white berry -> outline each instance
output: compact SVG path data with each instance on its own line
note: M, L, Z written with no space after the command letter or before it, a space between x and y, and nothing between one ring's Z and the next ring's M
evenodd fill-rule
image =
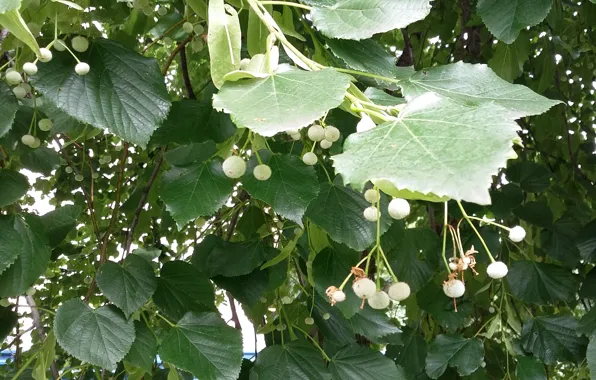
M83 76L87 74L90 70L90 66L87 63L83 62L79 62L75 67L75 72L79 75Z
M301 132L297 129L291 129L284 132L289 135L290 135L290 136L295 134L299 134Z
M371 203L375 203L379 201L380 195L377 189L369 189L364 193L364 197L367 201Z
M388 210L389 215L393 218L398 220L402 219L406 217L410 214L410 206L407 200L399 198L395 198L389 203Z
M69 174L73 173L73 168L69 166L68 165L65 169L65 172Z
M64 41L60 39L57 39L53 46L56 50L61 52L66 50L66 45Z
M89 44L88 40L85 37L81 36L77 36L72 39L71 44L74 50L78 52L82 53L88 50Z
M465 292L465 284L460 280L456 279L452 279L446 282L445 282L443 286L443 290L445 294L446 295L451 298L458 298L462 296Z
M305 164L311 166L316 164L318 160L317 155L312 152L308 152L303 155L302 159Z
M380 214L377 208L373 206L370 206L365 209L363 213L365 219L372 222L376 222L379 218Z
M290 137L295 141L297 141L301 139L301 134L299 133L295 133L297 134L291 134Z
M6 82L10 85L15 85L19 84L22 80L21 74L15 71L9 71L11 72L6 72Z
M383 291L377 291L374 295L369 298L368 299L368 303L371 308L375 309L380 310L384 309L388 307L390 303L390 299L387 293Z
M346 295L343 291L339 290L338 290L333 293L332 297L335 302L341 302L345 301L346 297Z
M309 139L316 142L321 141L326 138L325 137L325 131L322 126L321 126L317 124L313 124L308 130L308 135Z
M338 141L341 135L339 129L333 126L328 126L324 131L324 138L332 143Z
M332 142L325 139L321 141L320 144L319 144L322 149L329 149L332 145L333 144Z
M270 167L269 166L265 164L260 164L262 165L257 165L253 170L253 174L257 180L263 181L268 180L271 176L272 172Z
M21 136L21 142L25 145L30 146L34 144L35 142L35 137L29 134L28 134Z
M462 259L465 264L470 264L471 262L471 258L466 256L467 257L463 257L463 259Z
M38 122L38 126L40 130L44 131L48 131L52 129L53 125L52 121L51 120L46 118L47 119L42 119Z
M518 243L523 241L526 235L526 232L524 228L520 226L516 226L512 228L511 228L509 232L509 239L514 242Z
M182 27L184 31L184 32L188 33L192 33L194 29L193 24L189 22L185 22Z
M84 177L84 176L80 174L76 174L78 175L75 175L75 180L79 182L83 181Z
M311 317L306 317L304 321L306 325L313 325L314 323L314 319Z
M18 86L16 87L14 87L13 90L12 90L16 98L21 99L25 98L27 94L27 92L24 87Z
M227 177L232 178L238 178L245 174L246 168L246 163L241 157L235 156L229 156L223 163L222 167L224 172Z
M400 301L404 300L409 297L410 293L411 295L411 290L408 284L404 282L398 282L391 285L388 290L388 294L390 298L396 301Z
M28 75L35 75L38 71L37 65L31 62L27 62L23 64L23 71Z
M355 281L352 286L354 292L359 298L364 299L368 298L374 295L377 290L376 285L373 281L368 278L362 278Z
M492 263L487 267L487 275L492 278L495 279L500 279L506 276L508 272L508 268L506 264L500 261L496 261Z
M53 57L52 53L49 49L45 48L40 48L40 53L38 57L39 61L46 63L47 62L51 61Z
M450 262L449 264L449 268L453 271L457 270L457 268L458 268L456 263L454 262Z

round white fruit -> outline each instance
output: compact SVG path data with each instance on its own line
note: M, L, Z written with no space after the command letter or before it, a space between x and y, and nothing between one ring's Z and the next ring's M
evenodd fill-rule
M368 299L368 303L371 308L379 310L385 309L389 306L390 302L390 299L387 293L383 291L377 291L374 295L369 298Z
M516 226L512 228L511 228L509 232L509 239L514 242L518 243L523 241L526 235L526 232L524 228L520 226Z
M51 61L53 56L51 51L49 49L45 48L40 48L40 53L38 57L39 61L46 63L47 62Z
M21 136L21 142L25 145L30 146L34 144L35 142L35 137L29 134L28 134Z
M6 82L10 85L16 85L20 83L21 83L22 79L21 74L15 71L9 71L11 72L6 72Z
M232 178L240 178L245 173L246 169L246 163L241 157L235 156L229 156L223 163L222 167L224 172L227 177Z
M456 263L454 262L450 262L449 264L449 268L453 271L457 270L457 268L458 268Z
M407 200L400 198L394 198L389 204L388 208L388 212L391 217L398 220L402 219L406 217L410 214L410 206Z
M83 76L89 73L90 69L90 67L87 63L83 62L79 62L75 67L75 72L79 75Z
M370 206L365 209L363 213L365 219L372 222L376 222L379 218L380 214L377 208L373 206Z
M500 261L496 261L492 263L487 267L487 275L492 278L495 279L500 279L506 276L508 272L508 268L506 264Z
M404 282L398 282L391 285L388 290L388 294L390 298L396 301L400 301L404 300L409 297L410 293L411 295L411 290L408 284Z
M24 87L18 86L16 87L14 87L12 91L17 99L22 99L26 97L27 93L27 92Z
M35 63L30 62L27 62L23 64L23 71L28 75L34 75L38 72L38 68Z
M312 152L308 152L304 154L302 158L303 162L307 165L312 166L316 164L318 160L317 155Z
M299 133L295 133L297 134L293 134L289 136L295 141L297 141L301 139L301 134Z
M309 139L316 142L321 141L326 138L325 137L325 131L321 125L315 124L308 129L308 135Z
M184 31L184 32L188 33L192 33L194 29L194 28L193 24L189 22L185 22L182 27Z
M306 317L304 321L306 325L313 325L314 323L314 319L311 317Z
M290 136L295 134L299 134L301 132L297 129L291 129L284 132L289 135L290 135Z
M24 82L20 84L19 83L19 87L22 87L27 93L31 92L32 88L31 87L28 83L24 83Z
M54 46L55 50L60 51L65 51L66 49L66 44L63 40L59 39L54 43Z
M52 129L53 125L52 121L50 119L44 118L39 121L38 124L39 129L43 131L48 131Z
M367 278L362 278L355 281L352 286L354 292L359 298L364 299L368 298L374 295L377 290L375 282Z
M364 197L367 201L371 203L375 203L379 201L380 195L377 189L369 189L364 193Z
M329 149L332 145L333 143L325 139L321 141L320 144L319 144L322 149Z
M465 284L460 280L456 279L452 279L446 282L445 282L443 286L443 290L445 294L446 295L451 298L458 298L462 296L465 292Z
M260 164L262 165L257 165L253 170L253 174L257 180L263 181L268 180L271 176L272 172L270 167L269 166L265 164Z
M327 140L331 142L335 142L339 140L341 134L340 133L339 129L333 126L329 126L325 128L324 133L324 138Z
M81 53L87 51L89 46L89 42L88 42L87 38L86 38L82 36L77 36L72 39L71 44L74 50Z
M338 290L334 292L332 296L334 301L337 302L341 302L345 301L346 297L346 294L342 291L340 290Z

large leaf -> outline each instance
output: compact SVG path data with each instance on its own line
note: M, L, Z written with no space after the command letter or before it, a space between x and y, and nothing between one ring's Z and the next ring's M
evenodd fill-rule
M519 356L517 358L516 375L519 380L547 380L546 372L545 367L542 363L533 357L529 357Z
M592 337L588 345L587 350L586 356L587 360L587 364L589 369L592 374L596 373L596 337Z
M471 374L482 365L484 358L484 350L482 341L476 338L467 339L460 336L441 335L436 337L429 345L428 355L426 359L426 372L428 376L434 379L438 379L445 371L448 367L457 367L457 372L462 376L466 376Z
M390 320L386 313L384 312L367 307L365 307L349 319L349 322L354 332L367 338L374 343L384 344L387 343L391 343L395 344L401 342L401 331L394 322Z
M312 20L316 28L329 37L358 40L371 37L375 34L389 31L394 29L403 28L410 24L423 19L429 14L431 7L430 0L411 0L407 1L393 0L309 0L305 3L313 5L311 13Z
M213 287L206 277L192 265L182 261L172 261L165 264L161 270L161 274L158 280L158 286L152 298L157 307L170 317L177 320L181 318L189 311L204 311L213 309L214 297Z
M153 268L146 260L139 256L133 255L129 255L124 261L122 265L109 261L101 266L96 278L97 284L100 289L108 299L122 310L127 317L128 317L146 303L154 293L157 287L157 280L155 276Z
M528 37L522 38L510 45L504 44L498 44L493 56L488 63L489 67L500 77L506 81L511 82L522 74L523 72L524 63L529 59L530 49L530 42Z
M14 9L14 4L7 7L5 12L0 12L0 24L18 39L28 45L31 50L38 55L40 54L40 48L35 38L31 32L26 22L25 22L18 9Z
M64 205L41 216L41 222L42 222L51 247L55 247L63 241L71 230L74 229L78 221L79 216L81 212L81 207L73 205Z
M508 115L515 118L541 114L560 102L551 100L537 94L525 86L511 84L500 78L484 64L468 64L461 61L453 64L437 66L424 71L418 72L411 77L409 81L401 81L400 85L408 101L429 91L434 92L458 102L470 105L478 105L486 103L492 103L504 107L499 113Z
M560 301L567 302L574 299L579 285L576 276L568 269L556 265L526 260L513 262L506 278L511 290L511 293L521 300L527 303L545 305Z
M454 102L433 93L428 93L411 100L396 120L387 122L371 130L350 135L344 145L344 153L332 157L337 171L343 176L345 181L360 189L370 180L388 179L395 187L425 194L429 193L481 204L490 204L489 186L500 168L505 167L508 159L516 156L512 146L514 140L519 139L517 132L520 128L515 122L504 117L500 106L492 104L483 104L471 107Z
M417 329L413 329L409 327L404 327L403 330L402 341L403 345L388 345L386 355L395 360L397 364L403 367L409 378L419 378L424 375L427 352L427 343Z
M15 219L7 216L0 216L0 275L17 260L18 257L21 252L21 248L23 244L21 236L15 228Z
M210 65L212 79L215 86L219 89L224 82L223 76L228 73L239 68L240 64L241 34L240 24L236 10L232 6L224 4L224 0L209 0L208 17L208 23L209 25L207 39L209 51L209 55L212 62L217 62L217 64Z
M29 187L28 179L22 174L18 172L6 169L0 169L0 182L3 186L0 186L0 207L6 206L15 202L25 195Z
M251 372L251 379L258 380L329 380L330 376L320 352L308 342L301 340L297 340L283 346L279 345L273 345L266 348L259 353L256 363Z
M45 271L51 256L51 250L48 244L48 240L39 217L35 215L25 214L24 219L20 217L16 217L14 223L14 227L22 242L19 255L16 261L0 275L0 297L17 296L22 295Z
M307 210L306 216L314 223L326 231L332 239L349 247L358 250L363 250L372 244L376 238L376 223L371 222L364 219L363 214L364 209L370 205L361 194L349 188L334 184L324 184L321 189L316 199L312 201ZM384 233L388 228L390 223L386 212L381 212L381 233Z
M163 340L159 352L161 359L191 373L196 377L202 380L236 380L240 372L242 357L242 337L241 332L227 325L217 313L199 313L189 312L170 330Z
M394 362L377 351L374 351L368 348L356 345L351 345L343 348L336 353L329 364L329 368L333 380L359 380L363 379L372 380L384 380L388 379L397 380L406 380L400 375Z
M17 326L19 317L18 314L11 310L11 308L3 307L0 306L0 342L4 342L4 339L12 332L13 328Z
M33 79L36 89L66 113L97 128L107 129L124 140L144 147L155 130L167 116L170 105L170 98L155 60L144 57L112 40L99 39L89 46L89 50L80 58L90 65L91 71L85 76L77 75L73 69L75 62L68 52L62 53L55 52L52 61L40 65L39 72Z
M246 127L264 136L272 136L277 133L304 127L322 117L330 110L340 105L343 101L345 92L351 82L349 77L334 70L328 69L317 71L292 70L287 71L259 79L250 79L231 82L226 82L219 93L214 96L213 106L217 109L231 114L234 120L238 125Z
M581 362L585 356L588 340L584 337L580 337L576 331L577 326L577 322L572 316L558 315L545 316L533 318L525 322L523 328L521 336L521 341L523 348L548 365L557 361L571 361L577 363Z
M216 211L226 202L232 191L235 182L224 174L220 160L215 159L210 161L197 163L183 167L173 167L163 174L163 184L160 195L179 227L198 217L210 215Z
M505 43L510 44L514 42L518 36L521 30L529 26L533 26L538 24L545 19L549 12L552 4L552 0L479 0L477 6L477 12L484 22L491 33L497 38Z
M8 87L4 81L0 81L0 103L2 106L0 109L0 138L6 134L10 129L12 125L17 111L19 106L16 98L9 87Z
M135 330L135 339L131 347L124 360L147 372L151 373L156 356L157 355L158 343L156 336L144 322L136 321L134 322Z
M21 156L21 162L23 167L33 172L40 173L46 176L50 176L53 170L59 167L61 162L61 158L55 149L47 147L39 147Z
M302 218L310 202L317 196L320 186L314 168L303 163L298 156L273 154L269 151L264 150L259 152L262 162L270 166L272 173L271 177L265 181L258 180L251 174L246 175L243 181L244 188L254 197L271 205L274 211L284 217L302 225ZM258 164L257 157L252 157L248 166L248 172L252 174L252 169Z
M119 361L123 359L133 343L135 336L135 328L132 320L127 321L121 313L112 306L104 306L94 310L90 308L80 299L71 299L60 306L57 311L54 322L54 332L61 347L71 355L80 360L110 370L115 370Z

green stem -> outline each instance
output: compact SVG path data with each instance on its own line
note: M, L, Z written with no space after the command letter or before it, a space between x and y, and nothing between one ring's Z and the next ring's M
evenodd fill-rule
M375 246L369 253L366 257L363 258L360 262L355 265L355 267L358 267L368 259L371 257L372 253L374 253L377 248L377 246ZM350 273L342 283L339 288L339 290L342 290L345 286L353 274L351 271Z
M331 361L331 359L325 352L319 344L306 332L297 326L295 326L296 329L302 332L305 336L309 338L315 346L321 353L324 358L329 362Z
M446 242L448 230L448 202L444 202L444 215L443 234L442 255L442 257L446 267L448 273L452 272L451 271L449 267L448 262L446 258Z
M158 313L154 314L163 320L172 327L176 327L176 325L171 322L166 318L160 314Z
M328 172L323 163L319 161L319 163L323 169L328 179L331 184L333 183L331 178Z
M478 237L487 253L491 262L495 262L495 260L492 255L486 243L481 235L474 225L470 218L467 214L461 203L462 202L457 201L457 203L461 211L464 218L468 223L474 231Z
M369 115L374 116L384 121L396 120L395 119L395 118L389 116L375 111L359 107L353 104L352 105L352 110L365 113Z
M480 218L473 216L469 216L470 219L477 220L481 222L501 228L507 231L510 231L511 229L511 228L495 222L481 218Z
M37 357L37 355L33 355L19 370L12 378L12 380L15 380L19 378L22 373L26 370Z
M391 267L388 262L388 260L384 252L380 246L379 249L381 253L381 257L382 257L387 268L394 282L399 282L397 277L394 273Z
M313 9L312 7L305 5L302 4L285 1L260 1L258 2L262 5L284 5L309 10L309 11Z
M334 70L345 73L356 75L369 77L395 83L399 83L401 81L400 80L393 78L383 76L355 70L341 68L333 67Z

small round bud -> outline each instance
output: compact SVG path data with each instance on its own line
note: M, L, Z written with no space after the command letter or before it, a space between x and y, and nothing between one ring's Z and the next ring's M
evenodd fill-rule
M292 298L288 296L283 296L281 300L283 304L291 304L293 300L292 299Z
M46 118L44 119L39 120L38 125L39 129L43 131L48 131L52 129L53 125L52 121L49 119Z
M20 84L19 83L19 87L22 87L27 93L31 92L32 88L31 87L28 83L24 83L24 82Z
M106 164L111 162L112 161L112 157L109 155L103 155L105 156L101 156L103 157L101 158L104 163L106 163Z
M12 88L13 93L17 99L22 99L26 97L27 93L27 92L24 87L19 86Z
M90 284L92 282L92 278L90 276L86 276L84 279L84 283L86 284Z
M378 190L374 189L368 189L364 194L364 196L367 201L371 203L375 203L379 201L380 197Z
M411 290L408 284L404 282L398 282L391 285L388 290L388 294L390 298L396 301L400 301L404 300L409 297L410 293L411 295Z
M32 296L36 293L36 289L33 287L29 287L26 291L26 295L28 296Z
M38 72L38 68L35 63L30 62L27 62L23 64L23 71L28 75L34 75Z
M321 125L315 124L308 129L307 134L310 140L313 141L317 142L318 141L322 141L325 137L325 131Z
M337 302L341 302L345 301L346 297L346 294L342 291L340 290L338 290L334 292L332 296L334 301Z
M56 51L60 51L61 52L66 50L66 44L63 40L59 39L54 43L54 47Z
M69 166L68 165L65 169L65 172L69 174L73 173L73 168Z
M75 181L80 182L84 180L84 176L80 174L76 174L78 175L75 175Z
M99 173L93 173L92 176L93 179L95 179L99 178Z
M46 63L52 60L53 56L50 50L46 48L40 48L40 53L38 57L39 61L45 63Z
M495 308L491 306L490 308L489 306L489 311L491 314L495 312L496 311Z
M261 297L260 300L261 303L267 303L268 301L266 297Z
M8 298L2 298L4 299L0 299L0 307L8 307L12 304L11 303Z
M393 218L398 220L402 219L406 217L410 214L410 206L407 200L399 198L395 198L389 203L388 210L389 215Z
M358 279L353 283L352 288L354 292L359 298L364 299L368 298L374 295L377 290L375 282L367 278Z
M378 210L375 206L370 206L365 209L363 213L365 219L372 222L376 222L379 218L380 214Z
M246 168L246 163L241 157L235 156L229 156L223 163L222 167L224 172L227 177L232 178L239 178L245 174Z
M38 148L41 144L41 142L39 138L35 137L34 138L34 142L31 144L29 146L34 149Z
M323 319L325 320L329 320L331 317L332 316L328 313L324 313L323 315Z
M314 319L311 317L306 317L304 321L306 325L313 325L314 323Z
M194 39L191 43L190 45L193 52L199 52L203 50L204 48L204 44L202 40L200 39Z
M368 299L368 303L371 308L379 310L385 309L389 306L390 302L390 299L387 293L383 291L377 291L374 295L369 298Z
M257 180L263 181L267 180L271 177L272 173L271 169L268 165L264 164L260 164L262 165L257 165L253 170L253 174Z
M154 9L152 6L146 6L142 8L143 13L147 16L149 16L153 15Z
M277 331L281 332L286 330L286 328L287 328L285 324L279 324L281 325L277 325L276 330L277 328Z
M325 128L324 133L324 138L329 141L333 143L339 140L341 134L338 128L337 128L333 126L329 126Z
M75 71L78 75L82 76L86 75L90 71L90 67L87 63L83 62L79 62L75 67Z
M193 30L195 34L200 35L204 33L204 27L200 24L196 24L195 26L194 24Z
M157 11L157 13L161 16L163 16L167 14L168 10L166 7L160 6Z
M21 142L25 145L30 146L34 144L35 142L35 137L29 134L28 134L21 136Z
M10 85L16 85L22 82L22 78L20 74L16 71L8 71L10 72L6 72L6 77L5 75L6 82Z
M462 296L465 292L465 285L461 280L455 279L451 279L443 284L443 290L445 294L446 295L451 298L458 298Z
M487 275L492 278L495 279L500 279L506 276L508 272L508 268L506 264L500 261L496 261L492 263L487 267Z
M76 51L82 53L88 50L89 46L89 42L88 42L87 38L86 38L82 36L77 36L72 39L71 44L72 48Z
M322 149L329 149L332 145L333 143L325 139L319 143L319 144Z
M520 226L516 226L512 228L511 228L509 232L509 239L514 242L518 243L523 241L526 235L526 232L524 228Z
M192 33L194 29L193 24L189 22L185 22L182 27L183 31L187 33Z
M316 164L318 160L317 155L312 152L308 152L304 154L302 158L303 162L307 165L312 166Z

